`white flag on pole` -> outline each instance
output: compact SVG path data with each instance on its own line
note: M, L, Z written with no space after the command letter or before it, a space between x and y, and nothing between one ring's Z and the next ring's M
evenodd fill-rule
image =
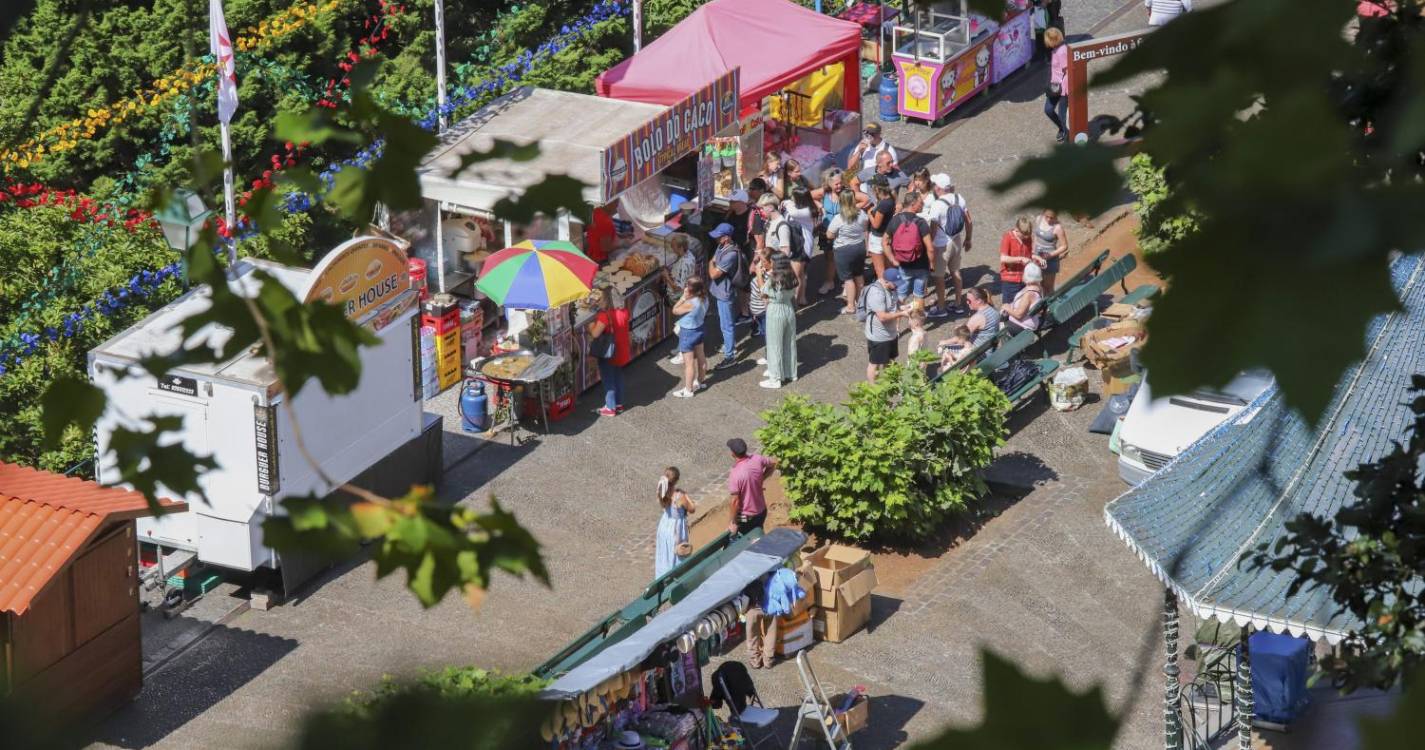
M224 124L229 123L238 103L238 94L233 51L225 20L221 0L210 0L210 50L216 60L218 76L218 113L220 121Z

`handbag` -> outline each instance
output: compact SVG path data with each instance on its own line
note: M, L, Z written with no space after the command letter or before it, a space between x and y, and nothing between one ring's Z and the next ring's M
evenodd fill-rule
M605 360L613 358L616 353L616 345L611 326L606 323L603 331L590 342L589 352L596 358Z
M689 542L685 541L677 544L674 549L675 555L679 557L690 557L693 551L692 545Z
M1047 87L1046 92L1049 97L1057 99L1062 96L1062 87L1058 82L1050 81Z

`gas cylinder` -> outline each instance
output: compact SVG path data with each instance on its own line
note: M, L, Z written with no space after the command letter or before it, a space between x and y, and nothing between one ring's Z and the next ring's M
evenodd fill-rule
M459 409L462 429L468 433L482 433L486 431L488 424L487 398L484 382L473 378L467 378L464 383L459 401Z
M887 71L882 73L878 88L879 108L879 119L884 122L895 122L900 120L900 115L898 109L898 80L894 72Z

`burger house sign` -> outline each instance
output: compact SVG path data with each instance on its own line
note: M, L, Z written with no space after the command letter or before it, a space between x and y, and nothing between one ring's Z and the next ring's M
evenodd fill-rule
M603 150L602 155L602 197L605 202L664 169L699 146L717 133L736 123L739 112L740 68L734 68L688 96Z
M341 306L349 319L378 331L414 304L418 295L412 286L407 268L407 255L396 243L382 237L362 236L342 243L325 257L312 271L303 299L306 303L320 301Z

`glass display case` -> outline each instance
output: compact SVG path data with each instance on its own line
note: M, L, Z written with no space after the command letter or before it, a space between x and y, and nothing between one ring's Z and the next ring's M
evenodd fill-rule
M944 63L969 48L972 40L972 21L963 0L940 9L934 8L916 13L913 26L896 25L893 30L893 49L895 55L915 58L934 63Z

